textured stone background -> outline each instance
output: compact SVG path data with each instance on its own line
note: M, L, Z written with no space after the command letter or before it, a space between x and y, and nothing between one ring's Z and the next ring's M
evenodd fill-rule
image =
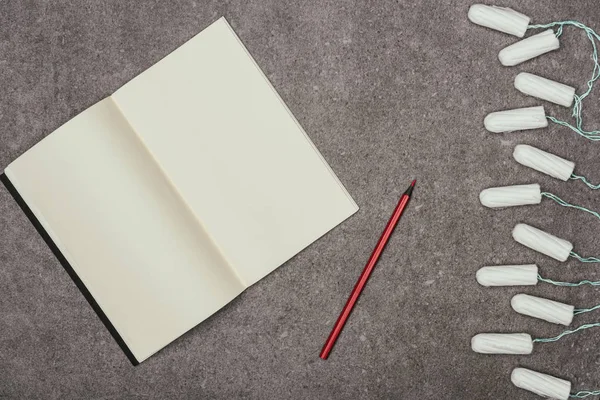
M478 191L489 186L535 182L569 201L599 209L598 195L577 182L561 182L518 165L511 157L514 144L532 144L575 161L579 172L600 182L598 146L557 125L531 132L495 135L485 131L481 120L491 111L540 104L513 89L512 80L519 71L529 71L582 88L591 72L590 45L581 31L565 28L560 50L513 68L501 67L496 53L517 38L473 25L466 19L469 1L312 1L294 2L246 0L218 1L45 1L5 0L0 3L0 170L74 115L108 95L224 14L361 208L360 212L239 297L224 309L139 366L133 368L7 191L0 187L0 398L31 399L100 398L184 398L315 399L319 398L536 399L534 395L513 387L508 378L512 367L525 366L569 379L576 389L600 388L599 329L571 336L557 343L536 345L533 356L482 356L470 351L470 336L483 331L528 332L535 336L554 336L563 328L515 314L508 304L513 294L523 291L584 307L600 303L599 288L568 289L542 285L530 288L484 289L475 282L474 272L484 264L537 262L545 276L561 280L600 279L598 268L573 262L561 264L514 243L509 232L517 222L524 221L571 240L582 255L600 255L596 238L600 225L591 216L562 208L546 199L541 205L497 211L485 209L478 203ZM323 363L317 354L400 194L412 178L419 179L413 200L330 359ZM600 29L598 1L506 1L502 2L532 17L536 23L572 18ZM597 90L587 101L584 112L590 127L600 127ZM569 119L569 110L544 103L548 114ZM579 323L600 320L598 312L576 318Z

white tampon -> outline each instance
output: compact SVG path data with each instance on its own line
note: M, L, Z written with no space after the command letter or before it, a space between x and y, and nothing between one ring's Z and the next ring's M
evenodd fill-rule
M521 108L489 113L484 120L484 125L487 130L494 133L506 132L533 129L546 127L548 124L543 106L537 106L535 107Z
M525 94L560 105L567 107L570 107L573 101L575 93L575 88L569 86L564 84L541 77L530 73L522 72L515 77L514 84L515 88Z
M546 299L525 294L516 294L511 300L511 306L518 313L547 321L552 323L565 325L567 326L571 324L574 314L574 306Z
M536 285L538 281L538 267L534 264L528 265L512 265L490 266L486 266L479 269L476 274L476 278L479 284L483 286L511 286L532 285Z
M474 336L471 341L472 350L478 353L487 354L531 354L533 347L533 342L530 335L525 333L513 333L509 334L493 333L482 333Z
M570 178L573 172L575 165L573 162L531 146L522 144L516 146L513 153L515 160L521 164L539 171L561 180L566 181Z
M469 8L468 17L470 21L476 24L506 33L519 37L523 37L529 24L530 18L520 13L509 8L485 5L481 4L474 4Z
M562 400L568 400L571 392L571 383L568 381L527 369L523 368L516 368L512 371L511 380L515 386L532 392L546 398Z
M551 51L559 48L560 44L552 29L549 29L540 33L519 41L503 49L499 52L498 57L502 65L507 66L513 66Z
M539 184L529 184L525 185L516 185L510 186L489 188L482 191L479 196L481 204L490 208L498 208L523 205L539 204L541 201L541 190Z
M564 261L568 258L573 247L571 243L566 240L556 237L550 234L526 224L520 223L515 226L512 233L513 238L518 242L530 248L560 261Z

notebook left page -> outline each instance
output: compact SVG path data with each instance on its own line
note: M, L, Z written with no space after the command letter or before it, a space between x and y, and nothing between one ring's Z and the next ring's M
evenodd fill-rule
M6 175L80 278L138 361L142 361L215 312L240 293L244 287L172 185L164 175L109 97L91 107L65 124L20 157L5 170Z

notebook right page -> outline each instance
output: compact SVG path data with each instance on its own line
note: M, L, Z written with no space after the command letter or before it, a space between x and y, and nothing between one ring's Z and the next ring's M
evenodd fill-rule
M358 208L250 56L226 21L222 18L116 92L113 97L124 115L220 249L247 286L253 284L355 212Z

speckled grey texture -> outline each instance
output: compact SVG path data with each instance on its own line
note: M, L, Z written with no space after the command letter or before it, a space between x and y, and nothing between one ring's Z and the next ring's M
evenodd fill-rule
M131 365L7 191L0 187L0 398L20 399L117 398L195 399L200 398L296 399L347 398L465 399L538 398L512 386L509 377L512 367L524 366L570 379L575 389L600 388L599 328L554 343L536 345L532 356L484 356L470 352L470 336L483 331L526 331L535 336L556 335L561 327L515 314L508 305L512 295L522 291L585 307L600 303L600 290L592 288L568 289L543 285L522 289L485 289L475 283L474 272L484 264L537 262L545 276L563 280L600 277L598 268L572 262L561 264L514 243L509 232L517 222L526 222L571 240L583 255L599 255L600 224L590 216L562 208L546 199L541 205L497 211L485 209L478 202L478 192L485 187L534 182L569 201L599 209L598 195L576 182L563 183L518 165L510 156L516 143L532 144L577 162L576 170L600 183L599 147L560 127L501 135L486 133L481 122L488 112L541 103L514 90L512 80L519 71L529 71L582 88L591 72L590 45L582 32L566 28L560 50L514 68L501 67L496 52L518 39L474 25L466 19L469 1L316 1L293 2L246 0L218 1L36 1L4 0L0 4L0 170L71 117L111 93L224 14L362 210L196 328L136 368ZM321 361L317 354L399 196L413 177L419 180L411 204L328 362ZM600 30L600 10L597 1L505 1L501 2L531 16L537 24L572 17ZM597 92L586 101L584 113L590 127L600 127ZM568 110L545 103L547 113L566 119ZM576 317L580 323L600 320L599 312Z

